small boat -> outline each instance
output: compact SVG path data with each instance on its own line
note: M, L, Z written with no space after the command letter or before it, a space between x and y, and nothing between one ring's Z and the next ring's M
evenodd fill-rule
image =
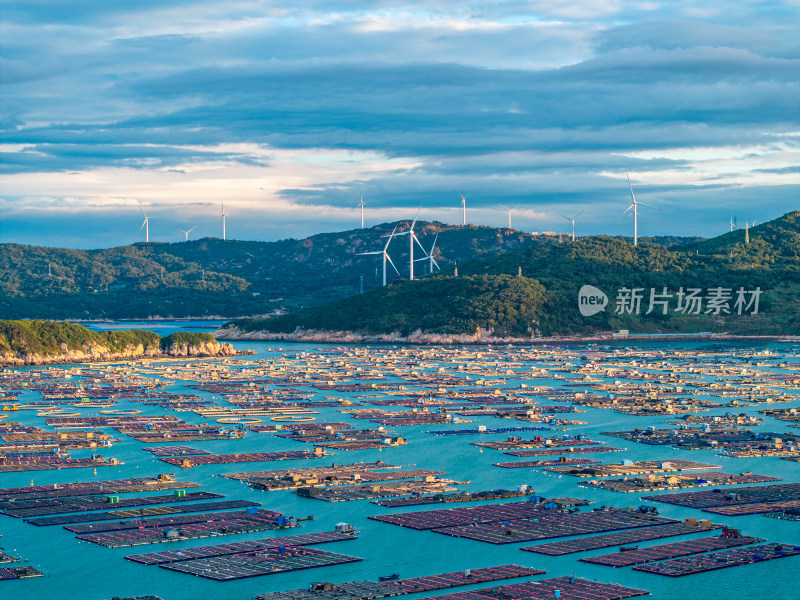
M399 579L399 575L398 573L394 573L390 575L380 576L378 577L379 581L388 581L395 580Z
M314 519L313 515L310 515L306 517L298 517L294 520L299 521L309 521L314 520Z
M621 546L619 549L620 553L621 552L633 551L638 550L638 545L636 546L629 546L631 547Z

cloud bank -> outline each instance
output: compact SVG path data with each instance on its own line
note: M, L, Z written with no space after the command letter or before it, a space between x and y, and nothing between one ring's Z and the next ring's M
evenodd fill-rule
M0 241L95 248L141 240L139 203L154 214L150 240L173 241L182 235L174 227L198 224L197 235L219 235L219 202L225 202L229 237L267 240L359 226L361 216L353 209L363 195L368 224L412 216L422 202L421 218L460 223L460 192L469 196L470 222L503 226L507 216L497 203L515 208L514 226L524 230L567 230L563 215L584 211L576 224L577 233L629 233L630 223L618 218L629 198L625 176L629 172L640 199L661 209L641 216L640 233L714 236L725 231L730 217L763 221L797 208L800 155L800 43L795 35L800 9L794 2L715 4L645 1L497 2L313 1L291 9L280 3L243 0L220 4L198 0L115 3L84 0L60 8L42 0L4 3L0 33L0 172Z

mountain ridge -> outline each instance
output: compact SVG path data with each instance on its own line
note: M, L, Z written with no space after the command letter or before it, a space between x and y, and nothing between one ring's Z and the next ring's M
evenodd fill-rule
M490 258L472 260L458 265L459 276L438 274L415 282L400 280L385 288L273 319L242 319L229 322L217 333L223 338L239 339L266 334L287 335L305 330L352 333L356 335L393 335L403 338L416 333L436 335L473 335L477 331L491 331L498 337L528 338L542 336L595 334L624 329L640 333L682 333L704 331L742 335L800 334L800 319L795 300L800 294L800 211L794 211L749 230L749 243L745 243L743 230L677 249L654 245L635 247L619 239L599 235L562 244L553 243L526 247ZM609 291L606 310L585 317L579 310L578 295L585 284ZM620 290L641 290L636 313L621 304ZM680 305L689 290L702 290L698 312ZM449 311L428 304L429 297L448 298ZM667 297L666 304L652 304L654 297ZM483 290L494 287L494 294L484 295Z
M264 315L324 304L358 293L362 279L365 291L381 286L382 273L379 259L358 254L382 249L392 228L407 229L410 221L396 221L367 228L317 234L306 238L270 242L224 241L214 237L175 243L143 243L106 249L76 250L0 243L0 314L8 318L49 318L79 320L209 317L219 315L228 318L244 315ZM418 221L415 230L426 250L436 240L435 258L444 270L477 257L495 255L526 246L557 243L559 237L537 236L512 229L470 225L460 226ZM402 276L409 276L402 264L408 254L406 240L395 241L389 249ZM693 242L697 238L665 238L670 241ZM417 275L424 273L423 263L417 263ZM398 277L389 265L389 280Z

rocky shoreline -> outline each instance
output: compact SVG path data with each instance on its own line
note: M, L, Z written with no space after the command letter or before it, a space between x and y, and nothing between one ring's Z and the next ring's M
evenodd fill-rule
M261 331L246 332L232 326L219 328L213 334L216 338L231 341L280 341L326 343L407 344L418 345L481 344L568 344L650 341L779 341L800 342L800 336L736 336L722 333L718 334L650 334L620 335L611 333L588 336L525 337L496 336L491 330L479 330L472 334L448 334L426 333L418 330L404 337L398 333L384 334L366 334L350 331L306 330L296 330L290 333L277 333Z
M13 352L0 352L0 366L24 366L58 364L102 362L125 360L171 358L216 357L236 356L247 352L237 352L230 343L216 341L193 345L182 344L170 346L166 351L151 349L145 349L142 344L130 347L122 352L112 352L106 347L99 345L90 345L78 350L65 350L60 354L20 354Z

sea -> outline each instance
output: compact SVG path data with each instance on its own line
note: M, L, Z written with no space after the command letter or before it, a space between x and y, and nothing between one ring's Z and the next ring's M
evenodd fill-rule
M365 500L331 503L300 497L288 491L258 492L241 483L219 477L221 473L379 461L410 467L444 471L454 480L471 482L462 490L474 491L530 485L545 498L569 496L591 500L596 508L602 505L635 507L643 503L636 495L578 487L576 477L560 476L540 470L496 468L491 463L515 459L488 448L482 452L468 442L502 440L508 435L434 436L427 433L430 429L527 426L532 424L490 417L473 417L473 423L401 427L409 445L375 450L340 452L326 459L199 466L185 470L163 463L142 450L142 444L124 436L103 454L120 459L124 465L96 469L76 469L0 474L0 488L175 473L177 479L203 484L201 490L225 494L226 498L254 500L269 509L298 517L313 515L314 520L301 522L302 527L276 532L261 532L129 548L110 549L79 540L61 527L34 527L17 519L0 516L0 545L45 573L45 577L0 582L0 598L32 600L96 600L154 594L166 600L249 600L262 593L308 587L310 582L369 580L397 572L403 578L512 563L546 570L547 575L537 577L575 576L648 590L656 600L760 599L800 600L800 558L795 557L676 578L577 562L578 558L614 552L615 548L552 557L519 551L535 542L494 545L409 529L367 519L371 515L473 505L464 503L388 509ZM330 530L339 522L351 523L360 533L357 540L323 544L318 548L363 558L361 562L221 583L124 560L126 555ZM665 417L632 417L607 410L590 409L568 417L588 421L589 425L568 426L566 434L582 433L627 452L586 455L607 462L628 458L635 460L679 458L717 464L727 473L751 472L779 477L788 483L800 482L800 463L771 458L725 458L709 450L679 450L630 442L599 434L603 431L664 426ZM800 523L758 516L723 517L712 515L713 522L724 522L749 535L800 546ZM216 453L309 449L303 444L266 434L249 433L243 440L184 443ZM175 331L213 331L220 323L202 321L93 323L94 330L142 327L167 335ZM307 344L235 341L235 348L255 350L254 359L311 351L321 344ZM698 510L654 502L662 516L680 519L710 517ZM146 415L173 414L193 423L208 422L192 412L178 413L121 401L116 408L138 408ZM629 342L656 348L701 348L709 344L700 341L688 343ZM43 419L31 411L19 411L9 419L43 427ZM790 431L786 423L765 416L760 431ZM319 408L318 421L347 421L335 408ZM758 416L757 409L796 406L796 402L742 407L735 411ZM532 378L513 382L559 387L564 381ZM764 343L761 347L779 353L798 347L779 343ZM639 543L640 547L689 539L683 536ZM170 390L211 395L184 387L179 380ZM346 398L348 394L325 391L324 395ZM38 394L28 392L20 400L38 399ZM409 600L446 591L406 596ZM731 409L715 409L705 414L723 414ZM87 456L90 451L73 451L73 457ZM82 410L88 417L101 409ZM358 420L358 428L374 425ZM381 353L381 346L373 346L370 352Z

